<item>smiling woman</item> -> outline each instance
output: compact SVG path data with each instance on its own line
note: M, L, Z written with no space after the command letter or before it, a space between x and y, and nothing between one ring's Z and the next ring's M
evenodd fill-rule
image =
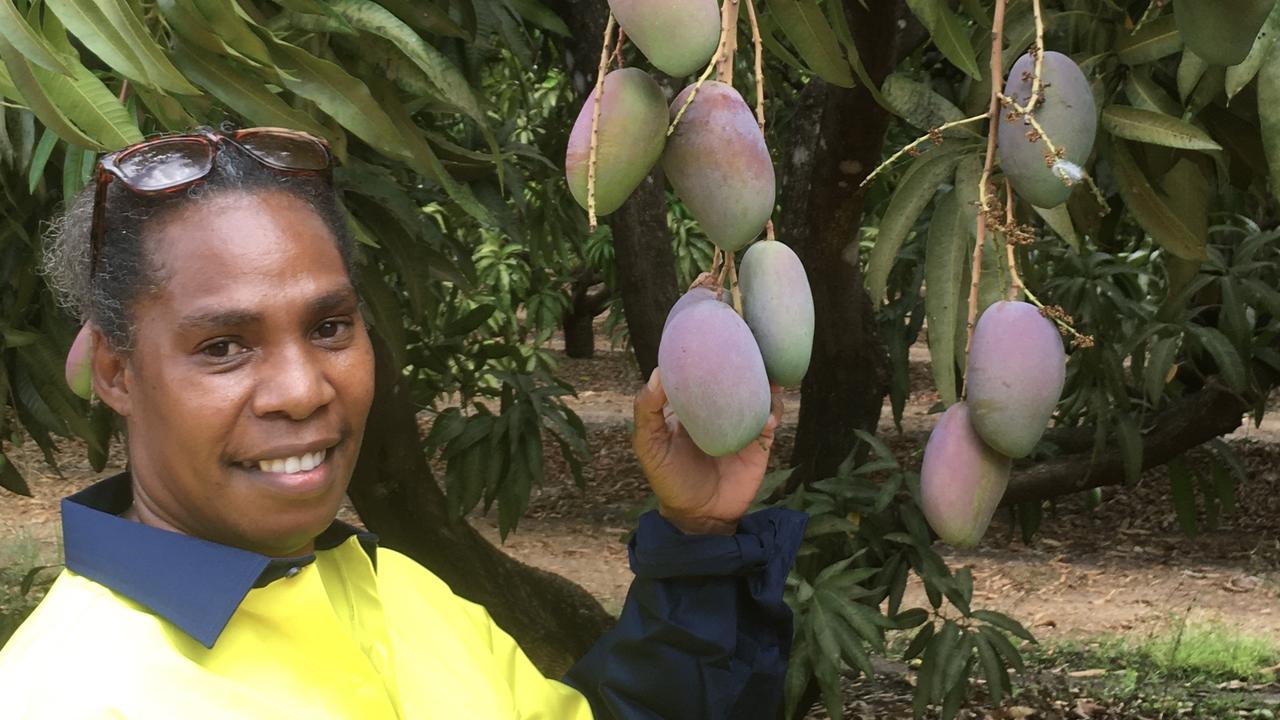
M710 458L663 415L664 391L656 374L637 398L635 448L660 507L643 517L630 549L636 578L619 622L561 682L545 679L483 609L457 597L428 570L334 518L353 474L373 396L374 359L351 269L353 248L329 173L332 160L322 142L291 130L258 129L224 133L205 130L134 145L100 160L96 187L74 201L49 234L46 266L52 282L92 334L91 373L95 395L124 420L129 469L63 501L66 568L32 616L0 653L1 718L610 718L772 718L778 708L792 629L782 589L803 533L804 515L777 507L746 516L763 478L780 404L757 442L732 457Z

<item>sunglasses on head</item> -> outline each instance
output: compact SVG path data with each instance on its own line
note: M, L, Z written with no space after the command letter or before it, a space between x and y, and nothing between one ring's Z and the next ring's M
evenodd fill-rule
M328 143L307 133L280 128L261 127L224 132L203 127L190 134L165 136L142 142L105 155L98 162L95 175L96 191L91 230L91 275L95 275L106 230L105 208L107 188L113 180L118 180L135 195L157 196L191 187L206 178L214 167L214 160L223 143L230 144L275 172L286 175L319 175L331 179L333 162Z

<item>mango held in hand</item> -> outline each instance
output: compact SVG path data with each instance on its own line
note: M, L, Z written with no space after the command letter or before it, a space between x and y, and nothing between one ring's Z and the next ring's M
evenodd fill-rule
M797 255L784 243L774 240L753 243L745 253L739 273L744 318L759 346L769 379L780 386L791 387L798 386L806 373L810 361L814 331L814 304L805 269Z
M769 418L771 401L770 387L761 355L749 328L733 308L723 303L704 300L691 302L670 317L660 342L658 361L661 377L670 405L695 444L710 456L725 456L739 451L759 436Z
M662 159L664 170L673 187L709 239L727 253L737 251L753 240L765 226L772 213L775 199L775 178L773 166L762 134L750 109L732 86L716 81L706 81L700 88L668 141ZM680 93L671 105L670 114L673 120L694 87L690 86Z
M1057 52L1044 52L1042 72L1044 100L1032 113L1057 148L1066 152L1053 170L1046 162L1047 145L1042 138L1033 142L1027 138L1033 127L1022 118L1008 119L1009 110L1003 108L998 130L998 156L1001 167L1018 195L1036 207L1053 208L1066 201L1072 189L1061 178L1066 173L1076 183L1078 171L1071 169L1085 166L1096 136L1097 114L1093 94L1085 76L1070 58ZM1004 93L1024 106L1031 96L1034 59L1028 54L1018 58L1009 74Z
M686 76L706 66L717 49L720 32L720 13L715 0L609 0L609 6L626 35L653 65L666 74L677 77Z
M86 324L80 330L73 342L67 356L65 367L65 380L75 395L88 400L93 394L92 379L92 358L93 344L90 326Z
M1212 64L1229 66L1241 63L1246 59L1268 15L1276 5L1276 0L1177 0L1174 4L1175 22L1187 48L1200 58Z
M664 323L664 332L675 316L695 303L705 301L716 301L726 303L727 297L723 291L717 292L707 287L698 286L690 289L673 304Z
M635 68L623 68L610 73L605 77L598 124L595 200L597 214L606 215L618 209L645 178L661 156L666 140L667 118L665 95L654 79L643 71ZM571 131L566 154L565 169L570 191L585 210L588 203L587 183L592 120L596 94L594 89L584 104Z
M1008 485L1011 460L987 446L975 432L971 424L969 407L963 401L952 405L939 419L927 442L920 477L922 510L930 525L943 541L958 547L971 547L977 544L987 529Z
M1066 357L1061 337L1053 323L1041 315L1037 308L1025 302L1001 301L992 305L983 313L975 327L968 359L967 397L975 431L995 450L1012 458L1020 458L1030 454L1046 428L1059 399L1064 385Z

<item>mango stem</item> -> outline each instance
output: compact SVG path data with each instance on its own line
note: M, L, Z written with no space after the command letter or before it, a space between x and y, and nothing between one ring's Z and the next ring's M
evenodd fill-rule
M611 52L610 47L615 21L614 15L610 12L606 23L596 81L592 115L588 163L587 190L587 206L589 230L594 231L597 227L596 202L595 198L599 123L605 76L608 69Z

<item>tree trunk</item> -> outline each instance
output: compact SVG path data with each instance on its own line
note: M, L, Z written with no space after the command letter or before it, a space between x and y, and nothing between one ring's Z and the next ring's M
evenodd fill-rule
M657 367L657 351L666 315L678 296L672 237L666 222L665 183L660 171L656 169L641 184L621 208L602 220L608 224L612 232L618 283L630 339L643 380ZM605 25L609 11L606 0L561 0L553 7L570 28L572 38L565 40L566 66L579 102L583 102L594 86Z
M790 135L792 145L785 150L780 239L791 244L806 267L815 303L815 332L812 362L803 383L799 422L791 464L798 466L789 483L791 487L832 475L856 443L855 429L875 432L888 384L888 358L876 324L872 299L867 295L858 263L858 237L866 195L857 186L880 162L889 116L862 87L847 90L814 79L804 90ZM845 11L863 62L877 85L893 68L900 3L896 0L873 0L866 9L859 0L844 0Z
M571 358L588 359L594 357L594 319L603 311L612 294L599 277L589 271L582 271L574 282L571 295L571 306L562 319L566 355Z
M563 578L516 561L498 550L464 521L450 521L443 497L421 447L415 407L403 377L392 364L383 339L372 332L376 353L376 390L363 445L348 494L365 524L380 536L381 544L407 554L445 581L456 594L485 606L499 626L511 634L534 663L549 677L559 677L615 622L589 593Z

